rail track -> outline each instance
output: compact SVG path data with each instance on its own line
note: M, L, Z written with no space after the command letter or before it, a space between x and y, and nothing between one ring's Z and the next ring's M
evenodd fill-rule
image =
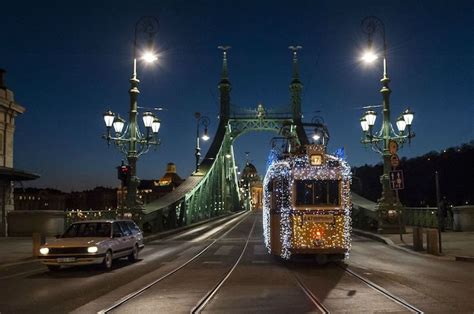
M149 289L166 279L174 275L187 266L194 262L219 241L223 239L233 230L243 222L250 215L250 211L228 221L218 228L223 229L229 225L234 224L231 228L216 238L197 253L175 268L145 286L127 295L108 307L99 311L98 313L108 313L119 308L119 307L136 298ZM209 289L190 311L190 313L201 313L216 295L238 266L242 259L247 249L256 225L257 217L256 217L249 232L245 242L238 257L232 265L216 283L211 289ZM341 268L344 272L355 278L375 291L413 313L423 313L423 312L400 297L396 296L380 286L338 262L337 267ZM296 286L299 287L309 300L320 313L330 313L330 310L305 283L302 277L295 270L287 269L294 277ZM206 238L204 236L199 236L200 241Z
M240 255L234 264L231 268L221 280L210 290L208 292L189 313L199 313L205 308L208 303L214 296L222 286L225 282L231 275L232 273L238 265L242 258L247 248L257 220L257 218L255 218L254 222L245 243Z
M352 270L346 267L339 265L340 268L344 269L345 272L349 273L349 274L365 283L368 286L396 303L404 307L410 311L416 313L425 313L409 303L405 300L400 297L396 296L368 279L358 274Z
M220 228L223 228L229 225L238 221L237 223L219 237L215 239L196 254L185 262L168 272L162 276L143 287L127 295L119 300L108 307L97 312L100 314L109 313L114 310L118 308L131 300L136 298L146 291L162 281L176 273L187 266L193 262L202 255L210 248L223 238L243 222L247 216L249 216L250 212L247 212L223 224ZM245 245L245 249L247 247L250 236L250 234ZM256 219L253 225L255 226ZM232 268L230 272L234 271ZM243 253L240 255L243 256Z
M403 307L409 311L415 313L424 313L424 312L412 305L402 298L395 295L391 293L382 287L373 282L366 278L358 274L352 270L338 263L337 266L343 270L351 276L357 279L377 292L387 298ZM325 306L304 282L301 278L296 272L290 270L296 281L298 285L310 300L321 313L331 313L327 306Z
M316 297L313 293L296 274L292 273L295 278L298 285L302 290L305 294L320 312L326 314L330 313L329 309Z

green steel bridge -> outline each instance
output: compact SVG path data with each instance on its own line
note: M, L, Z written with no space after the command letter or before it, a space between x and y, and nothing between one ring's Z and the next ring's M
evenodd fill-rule
M261 103L254 109L244 109L231 106L231 84L228 73L227 54L227 47L223 49L222 73L218 87L220 94L220 102L219 125L213 141L206 155L199 166L199 170L190 175L185 181L172 192L153 202L144 205L140 222L145 231L153 233L188 225L243 209L244 196L239 193L238 179L233 148L234 141L240 136L248 132L261 131L269 131L277 133L288 141L288 151L295 151L309 143L305 127L314 127L315 123L306 123L302 122L301 96L303 85L299 77L297 50L302 47L292 47L292 78L289 85L290 103L287 107L280 110L266 109ZM357 195L352 192L354 209L356 212L373 219L376 217L376 204Z
M294 150L309 142L304 128L306 124L302 123L301 102L301 96L303 85L299 78L297 48L292 48L292 63L293 69L292 79L289 86L290 94L290 105L282 110L267 110L261 103L253 110L246 110L231 106L230 95L232 86L228 76L227 48L223 49L222 73L218 87L220 94L220 102L219 125L213 141L197 172L195 172L178 187L174 191L155 201L145 205L142 211L142 223L145 229L152 232L156 232L187 225L200 221L242 209L242 197L239 193L238 181L233 148L233 143L239 136L248 132L259 131L272 131L287 139L289 144L289 150Z

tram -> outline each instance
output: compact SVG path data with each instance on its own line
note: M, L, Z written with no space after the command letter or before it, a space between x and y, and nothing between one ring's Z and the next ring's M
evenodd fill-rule
M268 252L288 260L293 255L308 254L315 255L318 260L339 260L348 257L351 244L351 220L350 213L352 205L350 192L351 170L347 162L340 158L326 153L326 146L312 144L306 146L306 152L299 154L290 154L281 157L271 162L264 179L263 225L265 242Z

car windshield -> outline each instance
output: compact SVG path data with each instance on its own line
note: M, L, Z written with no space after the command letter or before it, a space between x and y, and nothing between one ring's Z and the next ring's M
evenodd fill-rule
M78 223L72 224L62 236L63 238L82 237L110 237L111 233L111 224L104 222L89 222L85 223Z

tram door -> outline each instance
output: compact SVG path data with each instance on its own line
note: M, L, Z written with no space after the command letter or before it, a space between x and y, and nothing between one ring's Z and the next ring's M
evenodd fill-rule
M270 219L271 241L270 239L271 247L271 253L276 255L280 255L281 251L280 220L281 220L279 207L281 204L279 197L281 198L281 195L278 195L276 187L277 179L276 179L269 182L270 186L269 185L270 195Z

